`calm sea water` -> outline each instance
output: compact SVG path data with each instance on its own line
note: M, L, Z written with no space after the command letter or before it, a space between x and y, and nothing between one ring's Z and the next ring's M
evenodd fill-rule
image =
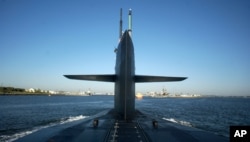
M71 122L86 118L104 110L113 108L114 103L113 96L57 96L0 96L0 141L13 141L19 138L44 128ZM164 119L164 120L201 129L225 136L229 137L229 125L250 125L250 98L238 98L220 97L198 98L155 98L145 97L141 100L136 100L136 108L143 111L145 113Z

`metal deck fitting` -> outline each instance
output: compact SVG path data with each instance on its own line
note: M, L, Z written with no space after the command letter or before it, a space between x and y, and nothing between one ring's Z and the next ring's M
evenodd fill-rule
M145 142L149 142L149 140L147 136L145 134L142 128L140 127L139 122L129 122L117 120L113 125L108 133L106 137L106 142L125 142L132 141Z

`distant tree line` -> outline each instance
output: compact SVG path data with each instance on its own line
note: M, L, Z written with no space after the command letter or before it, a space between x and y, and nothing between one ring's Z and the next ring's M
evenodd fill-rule
M0 93L4 94L15 93L25 93L26 92L25 89L21 88L7 87L0 87Z
M51 93L49 91L45 91L40 89L34 89L34 91L25 90L24 88L7 87L2 87L1 85L0 90L0 95L5 95L12 94L16 95L21 94L25 94L30 95L35 94L46 95Z

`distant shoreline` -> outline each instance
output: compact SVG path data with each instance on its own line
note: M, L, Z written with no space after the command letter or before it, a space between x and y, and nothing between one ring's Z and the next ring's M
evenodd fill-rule
M100 95L73 95L61 94L57 94L41 93L19 93L21 92L13 93L15 92L11 93L6 93L0 92L0 96L98 96ZM208 96L192 97L159 97L143 96L144 97L148 97L157 99L161 99L174 98L179 99L183 98L188 99L205 98L250 98L250 96L220 96L212 95L208 95ZM105 96L106 95L102 95L100 96ZM109 96L108 94L107 96Z
M27 90L23 88L7 87L5 87L1 86L0 89L0 96L4 96L11 95L15 96L18 95L52 95L49 91L43 91L40 89L32 89L32 91ZM56 94L52 94L54 95Z
M44 93L22 93L18 92L6 93L0 92L0 96L14 96L27 95L27 96L32 95L46 95L44 96L49 95L50 95L52 94ZM54 95L54 94L53 93L53 95Z

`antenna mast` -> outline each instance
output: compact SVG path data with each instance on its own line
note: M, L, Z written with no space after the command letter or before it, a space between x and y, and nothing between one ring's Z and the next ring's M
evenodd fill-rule
M130 36L132 36L132 9L129 9L128 20L128 31Z
M120 21L119 34L119 42L121 40L122 34L122 7L120 10Z

